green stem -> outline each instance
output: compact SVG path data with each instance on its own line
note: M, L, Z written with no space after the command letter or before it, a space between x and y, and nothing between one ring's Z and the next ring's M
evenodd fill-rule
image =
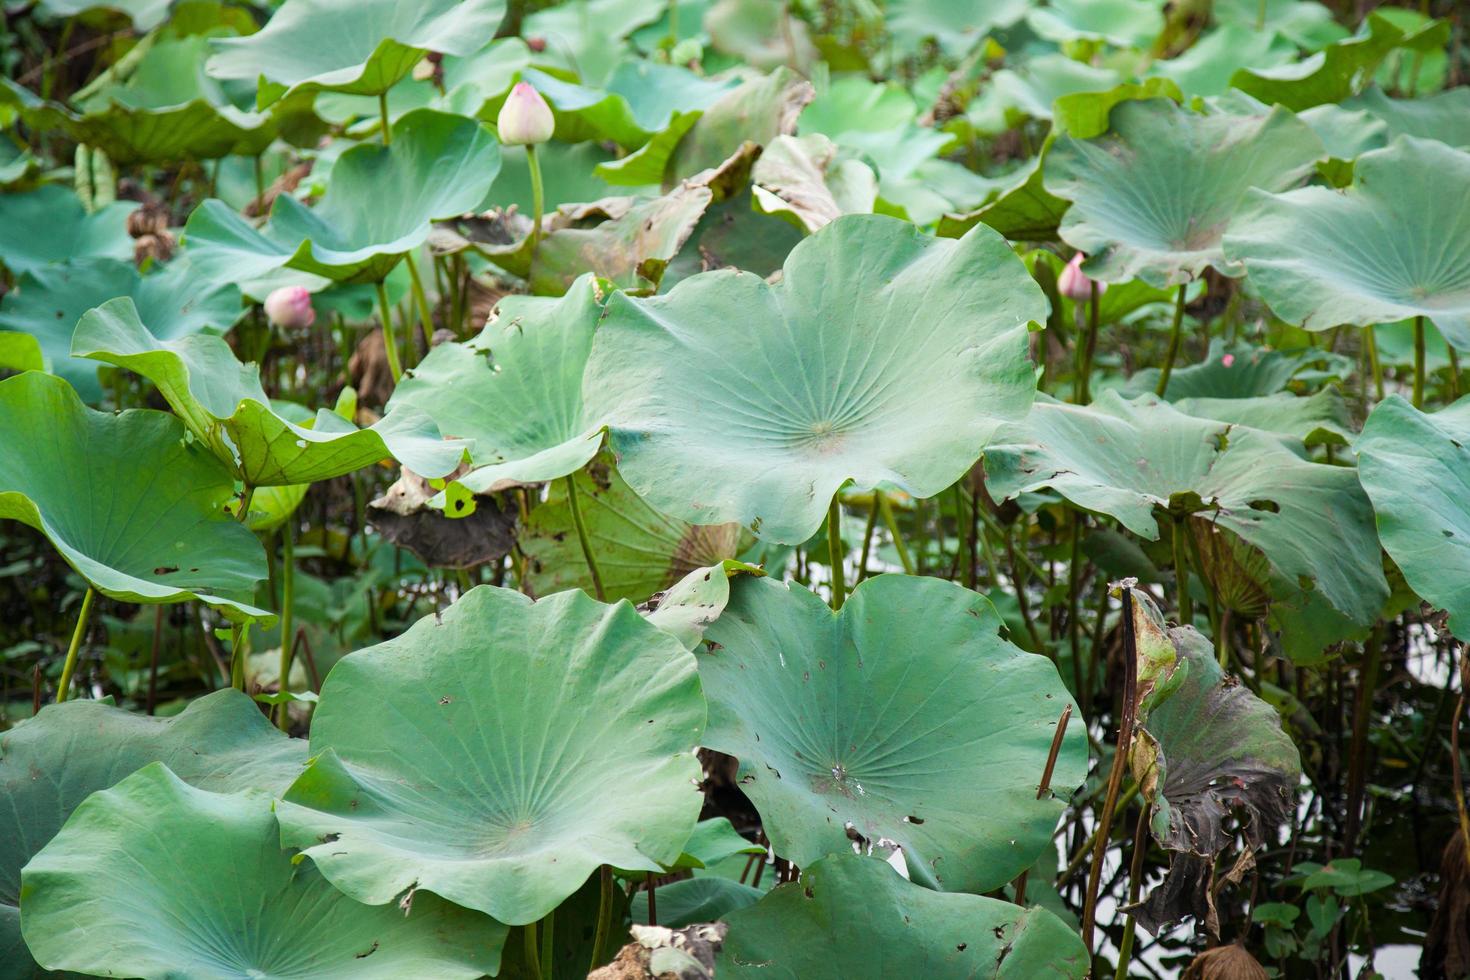
M1176 578L1177 600L1179 612L1179 621L1181 625L1192 625L1192 602L1189 590L1189 573L1185 547L1185 537L1186 531L1183 520L1177 518L1173 524L1172 547Z
M1259 0L1257 13L1256 28L1258 32L1264 30L1267 14L1267 0Z
M840 506L838 495L834 493L829 509L828 526L829 559L831 571L831 605L834 611L841 609L846 595L844 557L842 549L840 529Z
M246 653L245 648L248 637L248 633L243 625L236 625L233 630L231 653L231 686L235 689L243 692L245 688L245 661Z
M875 487L873 501L869 508L869 512L864 533L856 581L860 584L868 576L868 564L879 508L877 502L879 492Z
M392 324L391 307L388 301L384 280L380 280L375 284L379 305L386 353L391 375L395 385L400 381L402 371L397 349L397 342Z
M65 660L56 699L58 703L66 701L77 662L81 645L85 634L96 590L89 586L85 593Z
M553 980L555 973L553 940L554 936L554 919L555 911L553 910L542 919L539 927L541 952L540 961L543 977L547 980Z
M1382 371L1377 348L1375 330L1373 326L1367 326L1365 330L1365 338L1376 395L1376 398L1380 401L1384 399L1385 395Z
M605 601L604 587L599 569L596 562L580 508L578 493L573 474L564 477L569 509L582 551L592 580L595 596L600 601Z
M264 208L265 188L262 157L258 154L254 157L253 164L254 177L256 192L256 212L258 213Z
M294 586L294 529L289 517L282 527L282 541L281 602L279 607L281 627L279 690L282 695L289 693L290 688L289 681L294 652L294 627L293 608ZM289 729L289 703L283 700L278 706L277 722L281 732Z
M1178 289L1171 330L1169 345L1155 394L1162 398L1165 394L1172 371L1181 343L1182 325L1185 303L1185 284L1181 283Z
M1129 892L1129 906L1138 903L1141 890L1142 869L1147 848L1148 818L1150 807L1146 802L1141 808L1135 830L1133 855L1130 869ZM1131 959L1136 927L1135 917L1128 913L1126 921L1123 938L1119 948L1119 955L1114 980L1126 980Z
M1100 289L1097 281L1091 281L1090 286L1090 296L1088 330L1083 346L1081 363L1078 372L1076 403L1081 404L1090 403L1090 376L1092 368L1099 322L1099 301Z
M602 952L611 929L612 903L612 893L613 889L611 868L607 865L602 865L599 872L600 882L600 897L589 972L596 970L603 962Z
M425 352L432 346L433 324L433 316L422 281L421 275L414 260L414 256L410 253L405 260L409 270L412 290L422 326L424 345Z
M1457 401L1461 395L1460 384L1460 365L1457 351L1453 345L1446 342L1446 348L1450 366L1450 401Z
M1415 316L1413 327L1414 353L1414 370L1412 396L1412 404L1417 409L1422 408L1425 383L1425 359L1426 355L1425 344L1424 316Z
M535 255L541 236L544 203L543 184L537 149L533 144L526 147L531 184L533 203L533 227L531 231L532 250L530 262L534 263Z
M391 131L387 101L386 91L378 94L379 109L381 124L383 142L384 146L391 145Z
M543 976L540 963L537 944L537 923L531 922L523 926L524 952L528 970L533 980L542 980Z
M914 574L914 567L912 561L899 530L890 504L885 495L875 488L875 495L878 501L881 516L892 538L905 574Z
M248 524L249 514L255 488L247 484L243 488L241 496L239 511L237 515L238 521L242 524Z

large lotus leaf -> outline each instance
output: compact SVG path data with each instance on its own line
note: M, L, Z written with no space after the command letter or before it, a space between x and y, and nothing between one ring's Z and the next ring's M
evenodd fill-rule
M220 200L207 200L191 214L185 229L187 251L194 264L206 274L237 282L252 280L285 266L338 280L381 281L403 255L426 242L432 220L471 212L483 201L499 169L499 148L493 136L475 120L426 109L408 113L394 124L391 145L360 144L344 152L331 169L329 189L312 209L286 193L276 197L268 223L259 229Z
M0 195L0 263L16 278L50 264L99 257L126 260L133 256L133 243L126 230L127 216L138 206L133 202L115 202L88 214L75 192L60 185L48 184L29 192Z
M908 882L884 862L846 853L825 858L803 870L799 881L780 886L753 906L726 915L729 929L716 961L716 977L774 980L878 980L895 977L983 977L1019 980L1044 977L1077 980L1090 975L1087 951L1076 933L1053 914L1039 907L1026 908L983 896L937 893Z
M231 689L200 697L171 719L137 715L103 702L75 700L45 707L38 715L0 736L0 794L8 803L0 812L0 979L26 980L43 975L21 941L19 903L22 867L58 832L74 809L93 792L109 787L149 763L163 760L187 781L204 788L223 791L252 788L272 793L284 791L306 763L306 743L285 738L271 725L251 699Z
M612 197L588 203L566 204L543 218L541 239L533 245L531 234L532 221L503 213L486 229L475 230L485 219L471 217L458 223L462 233L457 239L442 224L436 231L435 246L445 251L469 244L504 270L527 280L532 293L543 295L561 295L587 271L628 292L656 292L664 270L689 237L715 196L707 182L690 180L659 197Z
M1380 539L1412 588L1427 601L1449 613L1449 627L1456 636L1470 636L1470 513L1464 505L1470 474L1470 399L1463 399L1433 414L1420 412L1394 394L1373 409L1353 450L1358 454L1359 477L1373 505Z
M1388 139L1402 135L1435 140L1460 148L1470 148L1470 88L1455 88L1420 98L1408 99L1391 98L1376 86L1371 86L1358 95L1341 103L1344 110L1365 113L1383 123Z
M934 239L893 218L849 214L831 223L791 250L779 286L748 273L721 270L690 277L663 296L639 300L615 293L593 344L583 390L587 403L602 406L621 471L633 488L660 511L701 525L735 521L776 542L804 542L819 526L835 491L850 480L867 489L886 481L920 498L938 493L964 474L997 426L1024 413L1035 391L1027 352L1030 324L1046 317L1045 297L1005 241L988 228L976 228L959 240Z
M918 109L913 96L900 84L893 82L874 82L859 75L845 75L834 79L818 93L802 111L798 121L801 136L822 134L839 143L848 132L885 132L900 128L916 120Z
M1175 409L1188 415L1256 428L1282 435L1284 444L1298 453L1301 447L1326 444L1347 445L1354 437L1349 409L1341 393L1336 387L1328 386L1309 396L1299 397L1288 393L1242 398L1179 398L1170 402Z
M1233 841L1236 831L1227 819L1235 809L1245 811L1244 834L1250 845L1257 848L1291 812L1293 794L1301 775L1300 755L1273 708L1235 678L1224 676L1209 641L1188 625L1170 629L1147 597L1134 592L1134 618L1140 652L1154 642L1177 655L1167 681L1160 681L1158 701L1141 721L1130 757L1133 774L1151 808L1151 834L1172 855L1169 873L1135 912L1141 925L1153 932L1189 913L1204 920L1212 906L1213 859Z
M455 469L463 455L463 444L441 440L439 430L425 414L412 410L390 413L369 429L358 429L331 410L322 409L310 425L297 424L275 410L261 387L258 366L241 364L222 337L198 336L169 341L159 340L144 326L132 301L124 296L86 313L76 327L72 353L132 370L150 379L193 434L234 470L247 486L282 486L311 483L352 472L391 456L423 475L440 478Z
M259 81L258 105L265 107L289 92L335 91L371 95L383 93L408 74L427 50L461 56L473 53L494 35L505 10L503 0L417 0L411 4L393 0L287 0L271 17L263 29L247 37L214 39L215 54L206 67L215 78Z
M1423 36L1433 34L1444 25L1434 22L1416 32L1407 33L1379 14L1370 14L1364 27L1357 35L1337 41L1299 62L1262 69L1243 67L1231 77L1231 85L1269 105L1279 104L1294 111L1349 99L1373 80L1375 70L1388 54L1400 45L1416 45Z
M0 300L0 328L34 335L55 373L68 380L87 401L101 397L97 363L71 356L72 335L80 318L89 310L117 297L129 297L158 338L179 339L208 330L226 330L243 314L238 290L209 278L185 261L173 261L160 272L140 275L132 263L109 258L93 258L77 262L46 265L20 277L18 287Z
M1318 595L1355 625L1373 622L1388 595L1370 515L1372 510L1351 469L1312 463L1300 458L1269 432L1186 415L1149 395L1130 402L1108 391L1087 408L1040 400L1026 421L1007 428L986 453L987 487L999 499L1048 486L1081 508L1110 515L1132 532L1152 541L1160 536L1156 516L1197 517L1212 535L1227 531L1264 558L1264 567L1249 570L1285 610L1271 609L1278 625L1287 611L1301 612ZM1297 636L1291 639L1308 643L1317 638Z
M1254 193L1226 238L1225 248L1233 261L1244 264L1250 279L1278 316L1311 330L1324 330L1340 324L1374 325L1422 315L1430 319L1456 348L1470 349L1470 249L1457 247L1470 237L1470 154L1434 141L1400 136L1389 148L1364 154L1356 161L1352 186L1341 192L1315 186L1277 195Z
M232 980L287 976L309 980L388 980L409 976L470 980L498 971L506 926L428 895L416 898L407 915L397 908L363 905L335 890L314 867L298 868L291 854L281 849L270 796L256 792L221 794L193 787L158 761L82 802L56 837L29 862L22 873L23 932L33 955L47 967L101 975Z
M1068 792L1086 776L1086 750L1080 724L1075 722L1057 762L1052 784L1061 792L1038 800L1037 791L1059 716L1070 699L1050 660L1023 652L1000 637L1001 618L985 598L956 584L932 578L886 575L863 581L836 615L807 589L762 578L736 578L726 610L706 630L698 667L711 708L705 746L740 759L739 786L757 808L776 853L804 867L824 855L853 850L902 853L910 879L941 890L980 892L998 888L1033 862L1049 841Z
M816 231L844 213L872 213L877 193L877 178L864 162L844 156L831 140L819 133L800 137L778 136L765 149L752 171L754 203L759 211L781 217L806 232Z
M1090 256L1084 268L1090 276L1112 283L1139 278L1161 288L1197 278L1210 266L1228 275L1241 275L1242 267L1225 261L1221 240L1251 187L1281 191L1304 182L1325 150L1313 131L1293 115L1279 108L1264 116L1199 115L1163 99L1122 102L1111 109L1109 133L1093 140L1064 135L1055 142L1045 163L1045 190L1072 202L1059 228L1063 240Z
M670 587L694 570L734 557L740 546L741 531L736 524L694 525L658 512L630 489L614 468L600 460L576 476L579 507L598 564L606 599L613 601L623 597L639 603ZM519 543L528 560L527 583L533 594L542 595L575 587L591 593L592 584L563 487L559 485L527 517Z
M20 521L44 533L68 563L99 592L126 602L151 603L201 600L233 618L264 614L225 595L248 592L266 575L264 555L256 538L223 511L234 490L230 473L203 448L185 442L183 425L170 414L147 410L107 413L87 409L71 386L54 376L30 372L0 382L0 518Z
M1221 337L1210 340L1206 357L1198 363L1176 368L1171 374L1164 399L1171 401L1188 398L1209 399L1248 399L1283 392L1297 375L1313 368L1333 372L1335 360L1342 357L1318 348L1288 351L1253 346L1244 342L1226 343ZM1159 371L1156 367L1135 372L1120 391L1130 396L1156 391Z
M471 590L440 615L423 618L401 636L339 660L324 685L312 728L313 764L278 805L283 845L300 847L330 881L358 901L384 905L411 889L425 890L513 925L536 921L577 890L601 864L652 872L675 862L694 828L701 804L694 747L700 744L706 713L693 658L676 639L646 622L629 604L602 605L581 592L561 593L535 602L512 591L484 586Z
M695 120L692 113L674 113L669 130L676 134L673 140L652 139L642 149L613 164L600 165L596 171L612 184L674 183L719 166L748 144L766 146L777 136L794 133L799 114L813 96L812 85L784 66L767 75L753 78L724 93Z
M1035 7L1027 14L1026 23L1038 36L1058 44L1079 40L1098 41L1121 47L1144 46L1155 39L1164 26L1163 12L1158 5L1147 0L1049 0L1048 5Z
M404 374L389 403L389 410L414 410L431 417L443 433L468 441L473 471L457 480L476 493L511 485L551 481L579 470L595 456L601 444L602 421L587 411L582 398L582 377L602 309L594 279L587 274L560 298L509 296L500 301L493 318L477 337L466 343L438 344L417 367Z

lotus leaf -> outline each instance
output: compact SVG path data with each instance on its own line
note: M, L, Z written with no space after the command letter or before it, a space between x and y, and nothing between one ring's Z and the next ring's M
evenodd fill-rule
M850 215L832 222L792 250L777 287L747 272L718 271L687 278L666 295L638 300L615 293L594 342L584 382L584 398L602 408L621 473L642 498L669 515L702 524L735 521L776 542L804 542L819 526L835 491L851 479L864 489L885 481L919 497L936 494L964 474L997 426L1024 413L1035 391L1027 349L1030 323L1045 319L1044 296L1004 240L987 228L976 228L957 241L930 238L889 217Z
M1307 125L1282 108L1260 117L1194 114L1164 99L1122 102L1111 109L1109 134L1089 141L1068 135L1057 139L1046 160L1045 190L1071 202L1059 230L1064 241L1090 256L1083 268L1090 277L1120 283L1136 277L1163 288L1197 278L1209 267L1236 277L1244 271L1237 262L1227 262L1221 244L1227 226L1240 208L1249 189L1284 190L1304 182L1325 150Z
M823 135L815 134L801 137L777 136L765 150L752 170L754 201L759 211L781 217L807 232L816 231L843 214L872 213L877 193L877 180L871 169L861 161L841 156L837 147Z
M1142 0L1051 0L1046 6L1033 8L1027 15L1027 23L1038 36L1058 44L1079 40L1101 41L1118 47L1143 46L1154 40L1164 25L1163 14L1158 5Z
M994 28L1010 26L1023 18L1032 5L1024 0L894 0L890 7L888 26L896 43L905 51L916 51L926 40L933 39L949 54L958 56L968 53Z
M329 881L358 901L383 905L416 888L513 925L537 921L574 892L600 864L656 871L676 860L694 827L701 803L694 750L703 732L705 709L692 656L673 638L647 623L626 603L604 606L580 592L560 593L534 603L515 592L484 586L471 590L440 616L422 619L401 636L343 658L327 678L312 726L313 763L277 806L284 845L301 847ZM616 712L589 710L603 701L620 706Z
M191 214L185 229L187 253L200 272L239 282L252 280L285 266L338 280L381 281L403 256L427 241L431 220L456 216L474 210L487 194L499 168L499 150L494 138L475 120L424 109L406 114L393 125L393 142L388 146L360 144L344 152L332 167L329 189L312 209L286 193L275 198L269 222L258 230L221 200L207 200Z
M659 925L671 928L678 928L717 920L730 913L753 905L765 894L762 890L727 878L710 876L685 879L658 887L656 897ZM633 922L645 924L649 921L647 892L638 892L632 898L630 909Z
M389 414L369 429L358 429L328 408L318 412L311 426L294 423L275 410L260 385L258 367L240 363L222 337L199 336L173 341L159 341L143 324L131 299L123 296L83 315L74 337L72 353L133 370L150 379L191 432L223 461L249 487L306 484L348 473L391 456L431 478L446 475L460 463L463 444L443 441L431 419L412 408Z
M63 557L98 592L129 603L165 603L199 599L232 619L265 614L228 596L249 593L266 572L264 556L254 536L225 513L224 506L234 493L230 473L201 447L184 442L184 426L171 415L146 409L109 414L88 409L69 384L52 376L28 372L0 382L0 518L21 521L44 534Z
M717 978L777 978L784 980L853 980L860 978L911 977L1081 978L1090 974L1087 952L1077 934L1051 913L981 896L937 893L909 883L882 862L852 854L830 856L804 869L800 881L780 886L755 905L726 915L729 931L716 963Z
M44 975L21 943L19 903L22 867L59 831L74 809L94 792L107 788L151 762L162 761L192 784L219 792L251 788L273 793L283 791L306 764L306 743L280 736L246 696L230 689L203 696L169 719L131 714L104 702L74 700L46 707L35 717L0 736L0 792L9 804L0 813L0 979L27 980Z
M1225 241L1227 255L1245 267L1251 280L1278 316L1311 330L1323 330L1343 323L1370 325L1425 315L1455 347L1470 349L1470 250L1453 247L1470 235L1470 154L1434 141L1400 136L1388 148L1363 154L1356 162L1352 186L1341 192L1313 186L1282 194L1252 193Z
M212 42L217 52L208 62L208 72L216 78L259 81L258 104L262 109L291 92L332 91L372 95L382 94L410 72L427 50L456 55L469 55L494 34L505 9L502 0L423 0L407 4L392 0L286 0L261 31L242 38L218 38Z
M1148 395L1131 402L1108 391L1087 408L1040 400L1026 421L1007 428L986 453L987 488L999 499L1048 486L1079 507L1113 516L1130 531L1150 541L1159 538L1158 517L1204 522L1195 528L1211 543L1221 534L1232 535L1265 560L1260 567L1247 560L1245 572L1270 594L1275 622L1306 609L1318 595L1351 624L1367 625L1377 616L1388 593L1369 516L1371 509L1351 469L1306 462L1271 434L1242 426L1191 417ZM1327 635L1320 630L1313 634L1294 633L1284 638L1291 644L1325 645Z
M0 196L0 263L16 278L55 263L101 257L124 260L132 258L133 246L126 230L127 217L137 206L132 202L115 202L89 214L73 191L58 185L48 184L29 192Z
M430 895L416 898L407 916L397 909L359 904L336 890L312 867L298 868L291 855L281 850L270 796L258 793L220 794L192 787L158 761L82 802L56 837L27 864L22 874L23 931L38 960L54 969L157 978L185 975L202 980L244 980L272 975L316 980L390 980L411 975L471 980L497 971L507 927Z
M730 604L705 633L706 649L698 652L700 676L711 705L706 746L740 759L739 786L759 810L775 852L804 867L824 855L848 851L899 852L912 880L940 890L981 892L999 887L1031 864L1047 844L1064 801L1053 795L1038 800L1037 787L1067 694L1051 661L1016 648L1000 637L1000 617L986 599L952 583L926 578L885 575L863 581L835 617L817 596L804 588L761 578L740 578L731 584ZM1085 753L1080 726L1074 722L1056 765L1052 784L1064 795L1084 777ZM982 825L973 816L982 809L988 816Z

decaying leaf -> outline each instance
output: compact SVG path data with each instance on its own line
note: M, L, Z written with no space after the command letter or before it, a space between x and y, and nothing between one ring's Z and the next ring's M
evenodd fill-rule
M381 495L368 504L368 516L371 523L388 541L411 551L430 567L465 569L502 559L513 548L518 512L514 502L498 494L475 494L473 511L462 517L449 516L444 509L431 508L427 503L440 492L423 477L404 467L398 480ZM448 478L455 479L468 468L462 467Z
M1268 974L1251 953L1237 943L1207 949L1194 959L1184 973L1183 980L1266 980Z
M1301 770L1299 752L1281 727L1276 711L1218 666L1210 643L1191 626L1167 628L1160 613L1147 597L1135 591L1134 622L1140 648L1140 691L1147 669L1161 679L1141 699L1139 724L1130 757L1133 774L1152 810L1150 829L1155 839L1171 854L1171 866L1165 880L1133 911L1140 925L1154 934L1189 914L1208 926L1213 914L1214 860L1235 838L1231 815L1240 814L1240 828L1251 848L1261 847L1269 833L1287 817ZM1157 665L1166 659L1163 644L1171 644L1178 661L1162 676Z
M673 930L657 926L634 925L630 928L635 941L623 946L614 961L588 974L588 980L708 980L713 977L715 954L721 949L728 927L725 923L694 924L682 929Z

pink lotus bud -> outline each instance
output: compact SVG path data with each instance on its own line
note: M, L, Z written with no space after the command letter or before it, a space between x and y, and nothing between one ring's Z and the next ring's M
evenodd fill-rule
M1235 356L1228 353L1222 356L1222 364L1225 368L1229 368L1234 364Z
M286 329L303 329L311 326L315 320L315 313L308 290L299 286L278 288L270 293L263 305L267 317L273 324Z
M522 81L516 84L500 109L497 120L498 135L502 145L535 145L548 141L553 135L555 122L551 109L544 99L530 83Z
M1061 294L1075 301L1090 300L1093 281L1081 271L1080 266L1086 257L1079 251L1068 263L1058 280L1058 289ZM1107 283L1097 283L1099 295L1107 290Z

